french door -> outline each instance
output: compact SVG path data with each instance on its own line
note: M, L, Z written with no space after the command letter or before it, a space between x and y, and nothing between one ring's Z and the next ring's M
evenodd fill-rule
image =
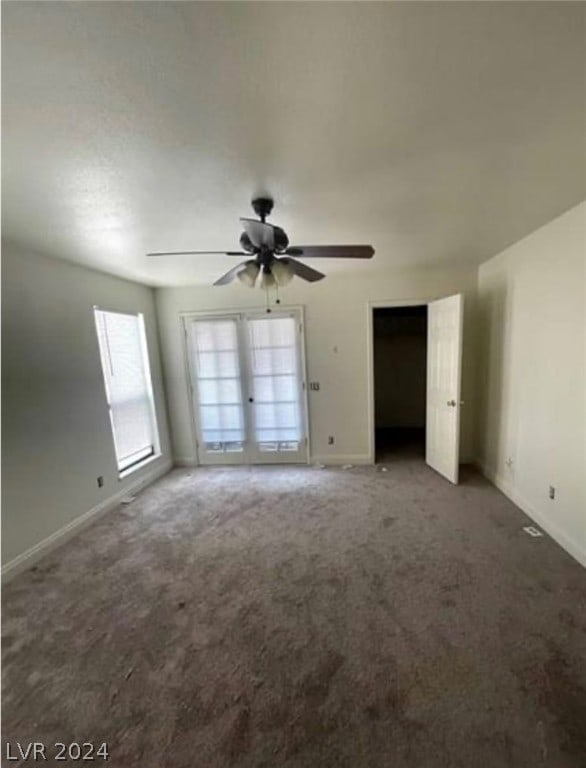
M307 452L303 328L300 310L277 312L246 312L185 318L199 464L290 463L307 462Z

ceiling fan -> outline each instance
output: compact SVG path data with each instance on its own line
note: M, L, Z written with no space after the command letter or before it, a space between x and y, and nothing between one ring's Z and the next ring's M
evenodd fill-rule
M266 222L266 217L272 212L273 200L269 198L257 198L252 201L252 206L259 219L239 218L245 230L240 237L241 251L181 251L148 253L148 257L221 253L230 256L254 256L239 264L215 281L214 285L219 286L228 284L237 278L244 284L253 288L260 273L260 287L267 290L274 287L286 285L296 275L305 281L314 282L324 278L324 274L304 264L293 257L316 258L372 258L375 249L369 245L335 245L289 247L289 240L284 229Z

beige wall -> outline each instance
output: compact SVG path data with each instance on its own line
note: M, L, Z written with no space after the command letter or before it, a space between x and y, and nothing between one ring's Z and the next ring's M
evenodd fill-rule
M312 459L329 462L367 462L370 457L370 387L368 373L372 357L367 342L368 303L374 301L423 300L463 292L466 296L464 359L464 397L466 404L462 417L462 459L469 460L473 457L474 399L473 361L474 357L474 309L477 281L476 267L445 267L441 269L396 270L367 277L331 276L313 286L296 279L281 292L284 303L305 306L308 381L320 381L320 392L308 392ZM238 282L225 287L159 288L156 293L163 359L175 458L183 462L195 461L195 449L191 427L182 330L180 312L255 307L263 307L264 295L259 289L247 289ZM327 444L328 434L336 438L333 446Z
M169 442L159 354L154 301L152 289L60 261L22 251L3 243L2 256L2 556L4 565L62 529L90 510L137 481L141 476L154 471L169 458ZM163 457L119 482L92 309L95 304L111 309L138 311L144 314ZM99 488L96 481L99 474L104 477L104 486Z
M585 202L543 227L482 265L479 271L479 381L482 385L479 407L479 460L488 475L563 545L586 565L586 380L585 376L586 336L585 294L586 282L586 206ZM556 488L556 500L547 498L550 484Z

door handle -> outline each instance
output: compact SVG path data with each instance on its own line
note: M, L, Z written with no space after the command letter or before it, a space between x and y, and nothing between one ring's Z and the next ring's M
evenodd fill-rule
M454 400L449 400L448 402L447 400L447 405L451 407L455 407L456 405L456 401Z

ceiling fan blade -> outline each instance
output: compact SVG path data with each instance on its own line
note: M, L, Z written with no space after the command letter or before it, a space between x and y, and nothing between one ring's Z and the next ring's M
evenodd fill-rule
M368 245L322 245L318 246L301 246L289 248L284 252L288 255L302 256L304 258L321 258L325 257L334 258L354 258L365 259L372 258L374 254L374 250L372 246Z
M214 286L220 286L225 285L233 281L237 275L239 271L243 269L246 265L246 262L242 262L230 270L213 283Z
M253 245L259 248L265 247L270 249L274 249L275 241L274 226L254 219L240 218L245 231Z
M148 257L172 256L191 255L206 255L221 254L231 256L247 256L246 252L218 251L205 251L184 251L162 252L153 252L145 254Z
M291 264L293 268L295 275L309 282L315 282L324 278L324 274L292 258L286 257L288 258L280 259L280 261Z

